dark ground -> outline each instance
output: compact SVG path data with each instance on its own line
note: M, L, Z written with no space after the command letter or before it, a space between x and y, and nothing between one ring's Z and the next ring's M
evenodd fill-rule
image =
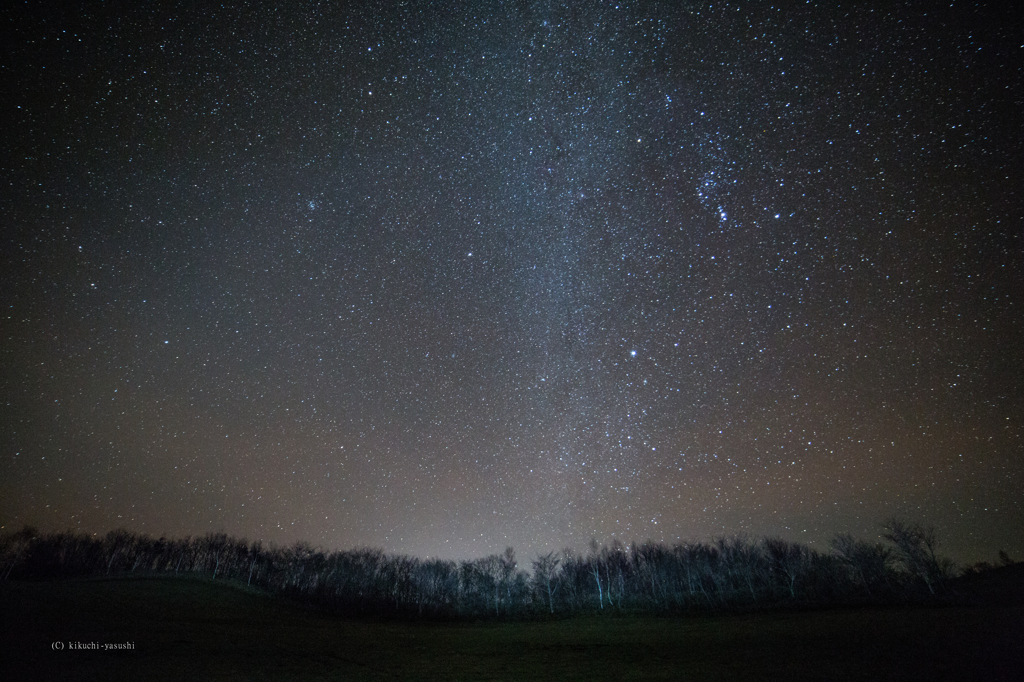
M220 583L190 578L159 577L69 581L0 583L1 680L225 679L438 680L628 680L1024 680L1024 564L957 581L963 605L925 608L872 608L671 618L637 617L590 617L548 622L463 624L358 622L325 616L267 596ZM133 650L71 650L72 643L132 643Z

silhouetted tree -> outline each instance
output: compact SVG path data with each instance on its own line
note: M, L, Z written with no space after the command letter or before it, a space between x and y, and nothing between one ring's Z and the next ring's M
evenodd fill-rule
M638 593L642 593L645 589L649 590L649 599L655 608L661 608L666 606L670 595L676 595L675 585L679 582L673 574L683 575L681 562L677 563L676 558L664 545L648 540L642 545L634 544L631 550L634 569L638 582Z
M750 542L744 536L737 536L730 538L719 538L716 543L721 562L720 571L724 577L728 576L732 580L723 580L721 584L726 585L731 592L749 592L751 600L756 603L758 599L757 586L763 566L761 549L758 545Z
M521 610L528 608L531 597L527 572L518 569L514 548L508 546L499 559L501 599L505 615L510 616Z
M558 581L563 590L564 597L568 610L573 611L581 609L591 590L592 581L587 560L579 556L569 547L562 550L562 569L559 575Z
M105 538L105 546L108 557L106 571L109 575L115 564L115 559L124 562L126 557L131 553L135 542L135 538L130 532L123 528L119 528L108 532Z
M532 564L534 586L537 591L545 596L549 607L549 613L554 614L553 597L553 584L555 580L559 561L554 552L549 552L548 554L539 556Z
M415 580L417 587L417 607L419 615L424 615L424 611L439 614L445 613L453 607L453 601L458 589L458 571L456 562L433 559L420 563L416 568Z
M502 566L502 557L498 555L491 555L471 561L463 561L460 567L460 581L463 587L463 604L473 613L481 613L492 609L496 617L500 615Z
M885 537L895 545L897 558L906 572L921 579L926 585L931 594L935 594L937 587L951 576L953 569L952 562L937 555L938 543L934 528L924 528L918 525L910 525L897 518L892 518L887 522Z
M604 606L604 592L602 584L601 568L602 564L601 552L599 550L596 538L592 538L590 544L590 554L588 557L588 562L587 567L596 584L599 608L603 610Z
M206 562L209 566L208 570L212 569L212 578L216 579L221 567L221 563L228 553L229 543L226 533L208 533L203 539L202 551Z
M790 599L796 599L796 582L804 576L808 569L808 552L807 548L797 543L792 543L780 538L769 538L764 541L764 547L767 553L774 574L781 577L784 588L789 594Z
M951 572L952 563L938 556L934 531L890 520L886 534L893 548L856 539L845 533L832 539L833 553L822 554L775 537L753 542L744 537L718 538L712 543L666 545L649 541L627 546L617 539L600 546L594 538L585 557L564 549L561 559L553 551L534 560L532 579L518 567L514 550L460 563L386 554L375 548L327 553L302 541L282 550L217 533L177 540L158 539L118 529L96 538L73 532L41 534L30 528L0 535L0 576L6 579L113 574L132 571L205 572L220 580L234 580L347 612L408 617L479 617L506 618L546 607L549 615L559 611L604 610L605 603L617 610L669 611L681 609L721 609L786 599L821 604L856 599L880 600L897 596L914 584L924 583L931 595ZM1001 563L1013 563L1003 551Z
M873 599L878 593L879 589L888 587L888 576L891 570L892 552L879 543L874 544L855 539L850 534L837 534L832 541L832 547L837 557L847 568L854 583L863 587L868 597ZM836 580L842 580L837 576Z
M718 554L716 549L704 543L690 543L683 545L678 545L675 552L678 562L682 567L690 603L705 602L708 608L714 608L716 604L712 591L717 582L714 577L717 573Z
M601 563L604 568L607 580L607 597L609 605L622 607L627 596L627 586L630 582L632 577L632 568L628 553L622 542L614 537L610 546L602 546L601 553Z
M0 536L0 559L3 570L4 580L9 579L11 573L25 555L32 541L39 534L36 528L27 525L17 532Z

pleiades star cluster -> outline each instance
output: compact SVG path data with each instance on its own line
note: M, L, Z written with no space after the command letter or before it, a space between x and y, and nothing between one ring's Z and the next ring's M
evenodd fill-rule
M30 525L102 533L115 528L178 537L216 531L282 545L304 540L329 549L369 546L426 557L471 558L514 546L523 557L604 540L680 542L722 535L780 536L825 550L837 531L874 540L890 515L937 528L944 553L962 562L1024 556L1022 149L1024 145L1024 25L999 3L410 2L389 3L296 2L7 4L0 12L0 250L0 524L6 533Z

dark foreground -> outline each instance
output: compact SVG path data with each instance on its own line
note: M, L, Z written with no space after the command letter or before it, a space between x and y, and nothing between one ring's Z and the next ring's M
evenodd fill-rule
M974 606L785 612L680 618L602 617L546 622L477 624L407 624L354 622L317 614L267 596L208 581L163 577L0 584L0 679L11 680L210 680L393 680L774 680L1024 680L1024 609L1016 599L1000 601L997 594ZM106 651L73 649L77 645L131 644L132 648Z

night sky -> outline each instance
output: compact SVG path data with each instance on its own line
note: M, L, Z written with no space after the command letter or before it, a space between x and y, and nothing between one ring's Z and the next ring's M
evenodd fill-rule
M720 534L777 535L825 550L836 531L874 540L888 516L937 527L944 553L962 562L994 559L1000 548L1024 560L1024 186L1024 25L976 4L808 3L465 2L407 2L345 9L346 3L82 3L78 14L57 3L29 3L0 9L0 410L0 527L104 532L116 528L177 537L216 531L282 545L302 540L334 550L367 545L423 557L470 558L515 546L521 559L590 541L703 540Z

